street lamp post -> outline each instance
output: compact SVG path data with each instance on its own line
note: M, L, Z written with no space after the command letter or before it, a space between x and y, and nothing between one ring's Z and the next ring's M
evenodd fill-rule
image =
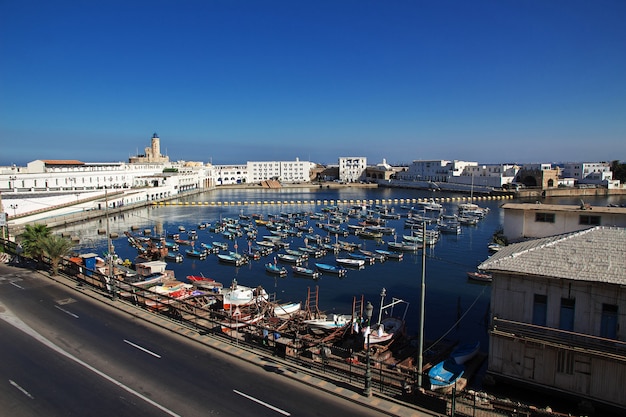
M14 212L13 217L16 217L16 211L18 207L18 204L10 204L9 206Z
M365 380L364 395L370 398L371 394L371 378L370 355L370 347L371 319L373 312L373 307L369 300L365 308L365 316L367 321L366 336L366 365Z

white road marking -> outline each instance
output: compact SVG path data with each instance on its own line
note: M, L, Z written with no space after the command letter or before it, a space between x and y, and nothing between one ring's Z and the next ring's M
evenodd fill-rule
M128 344L132 346L149 354L158 358L161 358L161 356L143 347L133 343L125 339L123 341Z
M15 382L13 380L9 380L10 384L17 388L20 391L25 395L31 399L35 399L34 398L30 393Z
M243 393L237 390L233 390L233 392L259 404L264 406L281 414L286 416L290 416L292 415L288 412L271 405L256 398L249 395Z
M69 315L75 318L79 318L79 316L64 309L57 305L55 305L56 308Z
M23 289L25 288L21 286L12 281L11 280L10 284L15 286L21 289Z
M0 303L0 318L8 323L21 330L58 353L86 368L120 388L150 404L167 414L173 417L181 417L180 415L125 385L108 375L67 352L44 337L29 326L8 310L4 304Z

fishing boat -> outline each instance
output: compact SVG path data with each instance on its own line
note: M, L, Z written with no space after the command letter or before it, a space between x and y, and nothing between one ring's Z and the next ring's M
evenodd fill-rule
M255 304L265 302L269 299L269 296L265 290L261 287L253 288L237 284L236 280L233 280L231 286L222 290L223 298L223 308L228 311L235 307L239 306Z
M402 252L391 251L380 249L376 249L375 252L382 255L386 256L389 259L402 260L404 256Z
M225 242L215 241L211 244L215 247L216 247L221 250L228 250L228 243Z
M216 292L223 288L223 284L213 279L208 277L204 277L203 275L198 276L196 275L189 275L185 278L193 285L198 288L202 288Z
M347 325L352 322L352 315L346 314L331 314L333 315L324 316L320 318L315 319L305 320L302 322L312 327L324 329L334 329L343 327Z
M189 257L197 258L198 259L202 260L206 259L207 255L207 253L205 250L189 249L185 251L185 254Z
M365 267L365 261L361 259L343 258L336 258L335 261L340 265L347 267L358 269L364 269Z
M388 242L387 245L390 250L396 251L415 252L421 249L422 245L417 243L403 242Z
M294 274L307 277L313 279L318 279L320 275L318 271L311 269L299 266L292 266L292 270Z
M494 279L493 278L491 274L479 271L475 271L471 272L467 272L467 277L471 280L485 282L490 282Z
M370 256L368 256L362 253L349 253L348 255L350 259L353 259L360 260L364 261L364 264L368 264L371 265L375 263L375 258Z
M367 257L368 257L374 260L382 263L383 262L388 258L385 254L376 252L368 251L363 249L359 249L359 252Z
M286 276L288 272L286 268L282 267L270 262L265 264L265 268L267 272L276 275L282 276Z
M299 265L303 262L302 258L298 256L280 253L276 255L279 261L283 262L290 263L297 265Z
M288 303L280 304L276 305L273 310L275 316L279 317L292 316L301 309L301 302L292 302Z
M478 352L480 348L480 341L470 343L462 344L455 348L450 355L450 358L460 365L465 363L474 357Z
M441 390L452 386L463 376L465 369L463 365L459 365L452 359L449 358L436 364L430 369L428 374L430 382L430 390Z
M168 251L168 252L164 257L166 261L174 262L178 263L183 262L183 255L177 252Z
M381 321L381 323L371 330L367 326L363 331L365 339L365 348L367 348L368 334L369 332L369 345L387 342L399 335L404 325L404 321L395 317L387 317Z
M247 263L247 258L245 257L239 256L241 257L234 256L230 254L220 254L222 253L218 254L217 255L219 261L227 264L231 264L237 266L241 266Z
M201 243L201 247L208 253L215 253L219 252L220 248L212 244L208 243Z
M262 312L250 313L241 313L238 306L236 307L232 314L226 319L220 322L221 327L222 331L226 333L232 330L236 330L258 322L265 316Z
M331 265L327 264L319 263L315 263L316 268L320 271L323 272L335 274L341 277L346 275L347 271L346 269L340 266Z

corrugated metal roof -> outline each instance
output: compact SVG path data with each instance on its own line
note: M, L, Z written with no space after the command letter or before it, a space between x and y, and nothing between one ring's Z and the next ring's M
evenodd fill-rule
M626 285L626 229L600 226L573 233L526 241L506 246L482 263L478 268L490 271L498 271L576 280L601 282Z

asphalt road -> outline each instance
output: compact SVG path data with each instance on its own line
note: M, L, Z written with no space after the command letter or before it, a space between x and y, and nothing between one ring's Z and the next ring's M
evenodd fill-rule
M382 413L293 381L282 373L298 371L279 367L269 358L265 367L256 366L121 313L28 270L13 269L8 272L4 266L0 270L0 319L0 355L0 409L2 415L17 416L205 416L210 415L233 416L333 416L376 416Z

